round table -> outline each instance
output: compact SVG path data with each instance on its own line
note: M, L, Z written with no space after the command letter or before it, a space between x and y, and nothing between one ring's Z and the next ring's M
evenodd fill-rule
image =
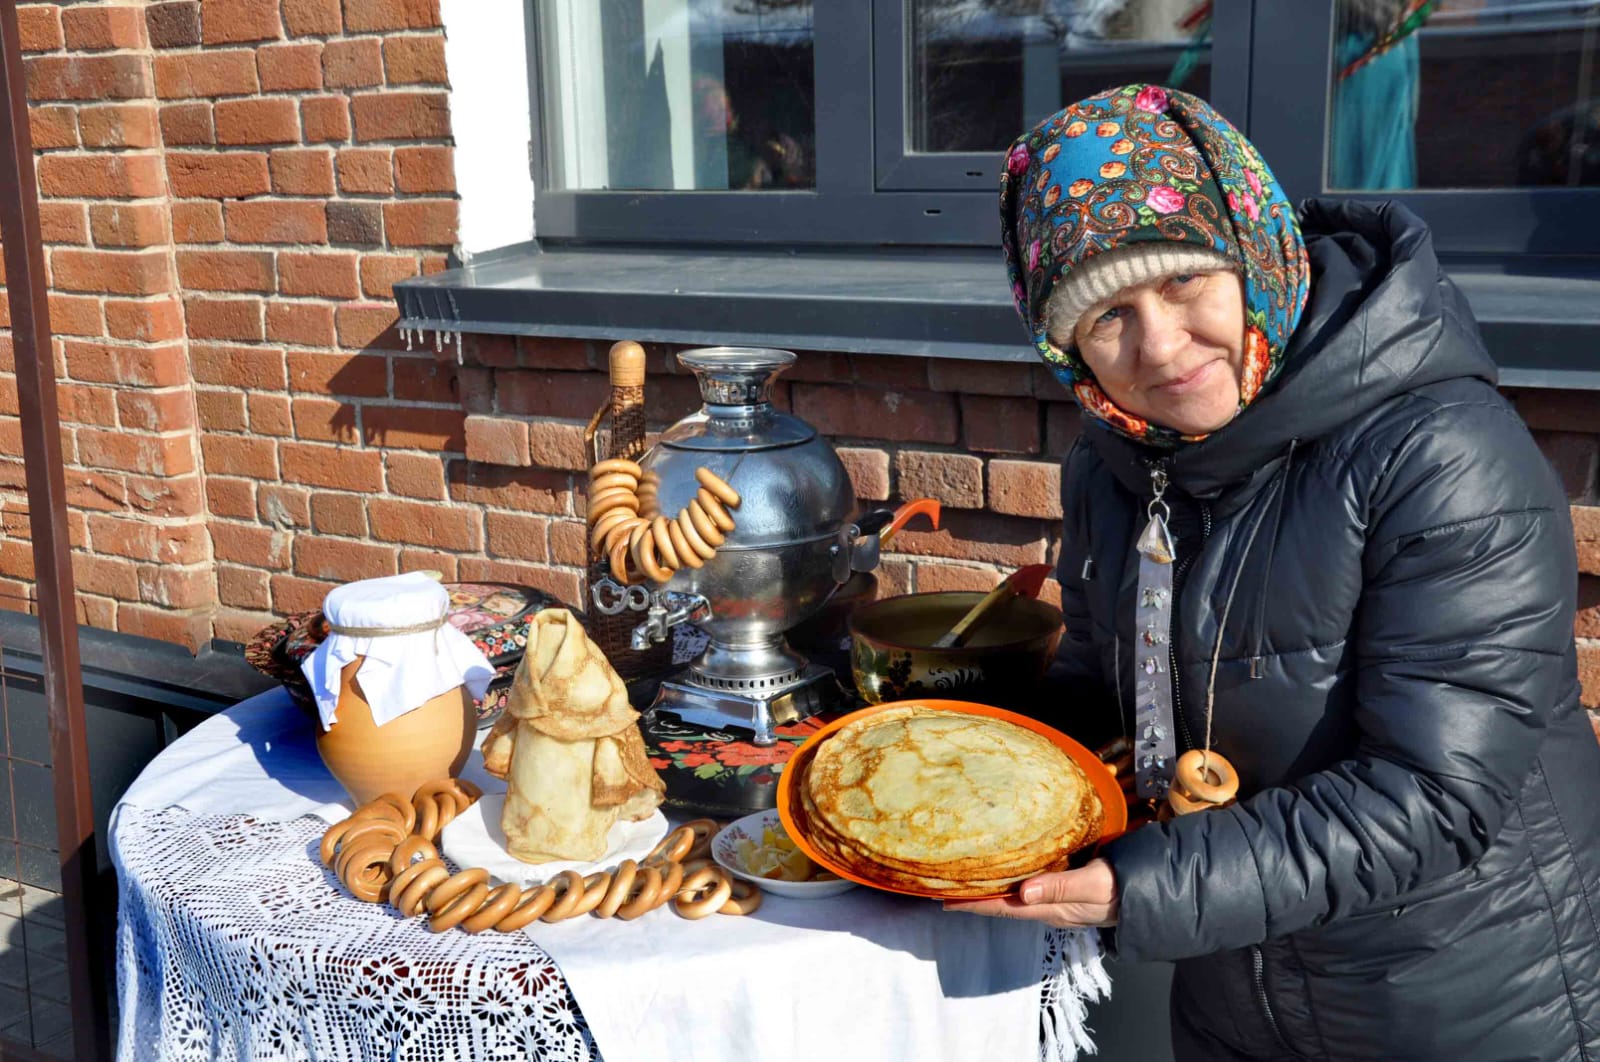
M431 933L421 919L405 919L387 905L355 902L316 857L321 834L351 806L317 758L309 722L275 689L204 723L154 759L114 810L109 843L118 872L119 1059L474 1059L598 1060L604 1043L613 1059L668 1056L627 1049L679 1031L676 1025L652 1030L604 989L621 969L632 982L631 968L606 952L625 931L639 951L639 988L664 999L677 987L671 960L683 955L683 979L720 982L688 996L693 1019L723 1039L750 1036L762 1042L695 1048L693 1058L804 1057L772 1047L765 1037L793 1010L791 1034L818 1024L787 1000L797 992L819 1006L849 1010L843 998L857 996L863 1044L903 1012L915 1058L952 1057L964 1025L1022 1011L1023 1047L1038 1047L1033 1009L1043 1002L1050 1058L1070 1058L1088 1044L1082 1026L1084 1003L1108 992L1092 935L1054 931L1028 939L1028 924L940 912L934 904L857 889L831 903L769 900L755 916L688 923L662 910L630 924L581 920L506 934ZM1015 956L1038 940L1025 978ZM800 981L764 981L763 963ZM980 1048L971 1057L1001 1058Z

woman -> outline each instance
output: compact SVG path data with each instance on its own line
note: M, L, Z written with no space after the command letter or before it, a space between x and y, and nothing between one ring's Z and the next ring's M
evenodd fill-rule
M1253 146L1200 99L1138 84L1090 97L1042 124L1012 146L1002 187L1005 250L1018 306L1037 347L1082 405L1087 427L1063 468L1064 535L1059 570L1069 637L1065 664L1120 703L1145 792L1161 793L1175 752L1198 746L1223 756L1239 774L1238 802L1139 826L1081 869L1030 879L1016 899L951 906L1066 925L1099 925L1122 960L1177 959L1171 1008L1179 1059L1600 1059L1600 752L1579 707L1574 643L1575 557L1565 495L1522 423L1493 387L1495 373L1464 300L1439 269L1425 225L1400 206L1308 201L1297 218Z

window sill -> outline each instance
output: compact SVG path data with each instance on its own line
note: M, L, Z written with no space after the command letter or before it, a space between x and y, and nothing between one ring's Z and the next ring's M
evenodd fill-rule
M513 334L610 340L630 337L677 344L739 345L1028 363L1033 361L1009 298L999 252L994 249L763 250L739 248L540 246L531 242L482 255L460 268L395 284L401 327L424 332ZM1600 390L1600 268L1591 263L1552 266L1533 273L1514 261L1518 272L1466 263L1451 270L1478 318L1487 346L1501 366L1501 384L1511 387Z

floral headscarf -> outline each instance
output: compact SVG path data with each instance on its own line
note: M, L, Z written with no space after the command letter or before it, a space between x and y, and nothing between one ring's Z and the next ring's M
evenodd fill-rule
M1136 83L1106 91L1073 104L1020 137L1009 149L1001 180L1002 243L1015 302L1038 351L1089 415L1137 441L1169 448L1193 439L1125 412L1111 402L1075 349L1058 347L1047 335L1047 305L1058 278L1095 255L1143 241L1175 241L1218 252L1238 264L1243 274L1246 327L1240 408L1249 404L1280 371L1285 350L1309 295L1309 264L1294 211L1254 146L1207 103L1187 93Z

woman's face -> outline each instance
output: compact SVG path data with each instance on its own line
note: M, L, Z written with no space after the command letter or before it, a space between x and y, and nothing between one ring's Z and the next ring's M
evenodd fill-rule
M1073 335L1080 354L1111 401L1128 413L1187 435L1203 435L1226 425L1238 411L1244 356L1243 280L1237 273L1227 271L1178 275L1124 289L1108 301L1091 308L1079 318Z

